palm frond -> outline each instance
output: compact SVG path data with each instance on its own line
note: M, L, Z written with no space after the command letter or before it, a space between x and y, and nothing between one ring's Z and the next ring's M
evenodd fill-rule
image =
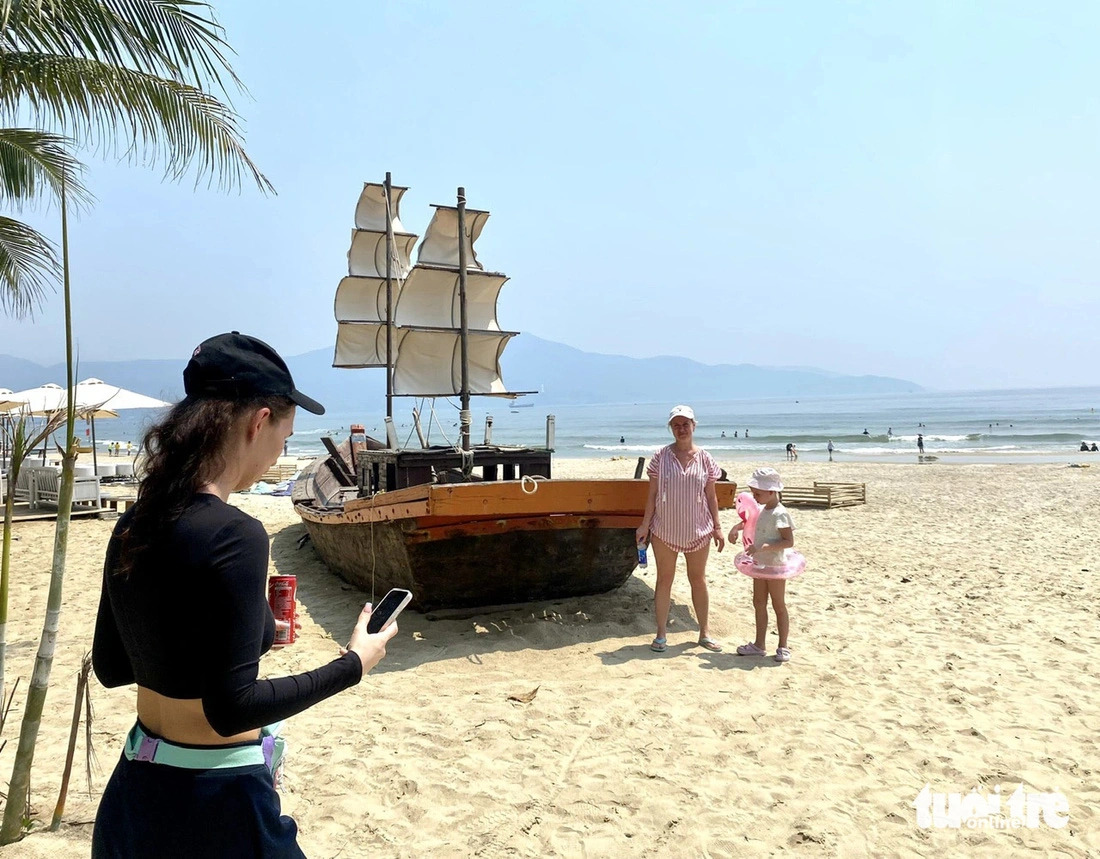
M100 150L118 151L123 148L127 156L151 165L164 161L167 176L177 180L194 168L200 181L207 176L210 184L227 189L238 189L246 175L264 192L273 192L273 186L245 153L236 112L213 96L190 85L131 69L114 67L94 60L24 52L0 57L0 115L14 115L21 104L28 106L37 120L53 119L81 145L96 139Z
M83 165L71 154L68 147L73 142L63 136L35 129L19 128L0 128L0 203L16 208L41 198L48 189L59 199L63 184L69 197L84 205L91 201L90 195L79 179Z
M44 236L24 223L0 216L0 306L16 318L31 316L35 308L40 305L47 290L52 290L60 277L61 269L54 245Z
M227 95L226 82L243 91L243 85L231 69L227 56L230 49L209 4L195 0L0 0L0 48L9 53L25 50L93 59L115 66L132 68L162 77L166 76L203 89L211 83Z

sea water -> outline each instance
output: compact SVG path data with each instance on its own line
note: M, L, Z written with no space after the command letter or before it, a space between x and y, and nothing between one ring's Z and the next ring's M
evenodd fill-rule
M835 461L916 461L918 432L924 435L925 454L948 462L1100 462L1100 455L1079 452L1081 441L1100 441L1100 387L963 392L930 392L884 395L728 400L692 403L697 418L696 441L721 460L774 462L785 458L785 444L795 443L800 459L827 460L826 444L833 440ZM499 445L545 446L547 414L555 415L555 453L562 458L648 456L672 439L667 429L667 414L675 402L549 405L535 395L533 408L514 408L510 402L493 398L473 398L471 440L476 444L483 440L485 416L493 416L492 442ZM340 404L328 404L328 414L318 417L299 409L287 453L304 457L323 454L322 436L344 441L353 422L365 424L368 434L384 440L383 414L377 407L354 410ZM458 398L423 403L420 420L431 444L453 444L459 442ZM123 412L119 419L97 420L96 431L100 456L113 440L137 442L155 412ZM410 413L417 400L396 398L394 418L401 444L419 445Z

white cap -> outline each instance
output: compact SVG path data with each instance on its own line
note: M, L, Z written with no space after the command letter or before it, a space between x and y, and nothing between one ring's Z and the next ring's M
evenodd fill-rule
M767 467L762 467L753 472L748 482L749 487L764 491L781 491L783 488L779 473L773 468Z
M676 405L670 412L668 421L670 424L672 420L677 417L685 417L694 422L696 420L692 407L685 405Z

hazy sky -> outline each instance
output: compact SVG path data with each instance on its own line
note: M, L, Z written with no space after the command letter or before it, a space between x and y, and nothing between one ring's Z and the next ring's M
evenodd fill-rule
M354 208L362 183L392 171L395 183L410 186L400 212L406 228L422 234L433 203L453 203L456 186L465 185L470 206L493 212L477 248L485 267L509 274L497 314L502 326L593 351L640 356L675 354L706 362L812 366L838 372L895 375L938 389L1096 384L1100 365L1100 181L1096 167L1100 137L1100 5L1092 2L688 2L444 2L333 0L304 13L300 1L225 0L214 4L250 93L234 101L244 120L248 150L279 191L267 199L251 188L233 195L160 182L160 173L88 158L95 208L71 225L75 334L84 359L184 358L203 337L232 328L254 333L291 355L334 344L333 292L345 269ZM63 357L61 300L56 295L31 323L0 317L0 351L46 364ZM56 210L30 218L58 236Z

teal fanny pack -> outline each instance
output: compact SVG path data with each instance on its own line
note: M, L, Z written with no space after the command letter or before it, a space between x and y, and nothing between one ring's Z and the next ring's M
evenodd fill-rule
M150 736L138 722L128 733L123 751L127 759L154 763L184 769L220 769L261 765L266 766L278 784L286 749L285 737L279 736L283 722L262 728L260 741L255 743L222 747L190 747L174 744L161 738Z

